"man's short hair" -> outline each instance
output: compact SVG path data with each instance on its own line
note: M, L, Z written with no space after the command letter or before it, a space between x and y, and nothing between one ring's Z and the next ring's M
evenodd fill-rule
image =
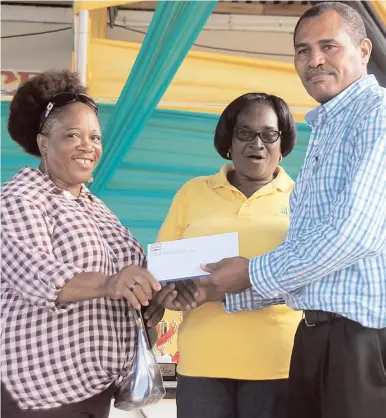
M341 16L344 22L346 30L355 45L359 45L361 41L367 37L365 25L361 15L354 9L350 6L346 4L338 2L320 2L309 9L302 15L296 25L294 32L293 40L295 45L295 37L300 24L305 19L315 17L321 15L329 10L333 10Z

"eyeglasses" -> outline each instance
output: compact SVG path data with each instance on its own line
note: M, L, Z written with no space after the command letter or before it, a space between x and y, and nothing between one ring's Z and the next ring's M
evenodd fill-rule
M243 142L248 142L253 140L258 136L262 142L269 144L273 144L278 140L282 133L281 131L271 130L257 132L247 127L241 126L237 126L234 128L234 132L237 138L238 139Z
M97 115L98 113L98 107L96 103L88 96L84 94L78 94L67 92L62 92L55 95L50 101L47 105L44 112L41 117L41 120L39 128L39 133L41 132L44 124L47 120L51 112L54 107L60 107L76 102L81 102L90 106Z

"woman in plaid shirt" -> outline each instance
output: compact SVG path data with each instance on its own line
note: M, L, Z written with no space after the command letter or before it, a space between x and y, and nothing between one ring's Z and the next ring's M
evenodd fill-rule
M159 284L144 267L145 255L139 243L104 204L85 187L84 183L92 180L92 174L102 154L101 133L97 115L98 107L86 93L76 74L66 71L53 71L40 74L20 87L11 103L8 128L11 136L28 153L40 158L39 168L24 167L2 188L2 260L1 269L2 293L2 417L74 418L83 417L103 418L108 416L113 392L113 382L129 370L135 357L136 330L132 308L148 305L154 291L161 289Z

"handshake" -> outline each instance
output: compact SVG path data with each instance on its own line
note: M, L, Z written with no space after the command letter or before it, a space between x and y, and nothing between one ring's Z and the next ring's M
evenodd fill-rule
M202 269L211 274L197 279L190 279L166 283L162 283L162 288L158 291L153 292L153 296L144 313L144 318L148 327L155 327L163 317L165 309L180 311L187 311L196 308L206 302L217 301L224 301L226 293L239 293L245 290L251 286L249 279L249 260L242 257L234 257L224 259L216 263L212 263L201 266Z
M165 309L181 311L191 310L207 302L225 300L225 293L239 293L251 287L249 276L249 260L242 257L225 258L218 262L202 265L201 269L210 274L199 278L168 282L159 282L147 269L134 265L129 265L114 275L104 278L100 292L100 296L109 297L113 299L126 299L128 303L138 310L143 306L145 310L144 317L148 327L154 327L162 319Z
M200 283L201 279L193 279L163 284L160 291L155 293L149 305L146 309L144 315L144 319L146 320L147 326L152 327L156 326L163 316L165 309L180 311L187 311L195 308L208 301L220 301L224 299L225 293L216 289L216 286L208 281L204 284Z

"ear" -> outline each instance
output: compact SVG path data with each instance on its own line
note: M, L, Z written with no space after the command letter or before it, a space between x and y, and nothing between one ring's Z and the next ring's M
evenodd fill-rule
M45 135L39 134L37 136L37 142L41 156L43 157L46 155L47 151L48 139Z
M362 64L367 65L369 61L372 50L372 43L370 39L366 38L361 41L360 46L362 58Z

